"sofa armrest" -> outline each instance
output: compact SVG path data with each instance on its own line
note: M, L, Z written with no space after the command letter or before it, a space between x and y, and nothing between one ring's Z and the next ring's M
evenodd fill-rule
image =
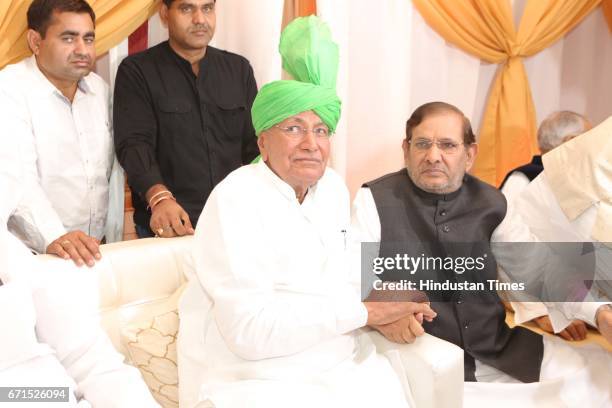
M384 354L391 358L394 353L400 359L405 377L409 385L413 400L417 408L443 408L462 407L463 401L464 379L464 353L462 349L448 342L428 334L421 336L412 344L399 344L389 341L377 331L369 331L369 335L379 353Z

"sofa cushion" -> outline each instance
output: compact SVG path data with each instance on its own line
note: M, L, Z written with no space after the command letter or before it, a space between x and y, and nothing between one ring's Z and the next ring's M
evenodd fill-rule
M127 322L121 331L122 346L127 350L129 362L140 370L146 383L156 400L163 406L167 408L173 408L178 407L178 380L176 342L179 325L177 302L184 288L184 284L171 296L165 299L148 302L137 306L133 314L133 321Z

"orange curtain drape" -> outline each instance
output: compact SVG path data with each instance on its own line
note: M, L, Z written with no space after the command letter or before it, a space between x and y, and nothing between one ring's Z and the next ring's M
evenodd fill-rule
M510 0L413 0L414 5L429 25L447 41L467 52L489 63L501 64L491 89L481 127L479 142L480 148L473 172L479 178L494 185L499 185L508 171L529 161L538 150L536 142L536 114L522 58L536 54L557 41L600 4L602 0L528 0L517 32L514 26Z
M99 56L103 54L126 38L151 16L157 11L160 0L89 0L96 14L96 49ZM0 5L0 69L8 64L16 62L31 54L27 46L25 37L27 29L26 12L32 0L1 0Z
M611 34L612 34L612 0L603 0L602 3L602 10L604 14L604 16L606 20Z
M316 0L296 0L298 4L297 5L297 11L296 15L301 17L303 16L316 15Z
M297 17L301 17L316 14L316 0L284 0L284 9L282 27L283 28Z

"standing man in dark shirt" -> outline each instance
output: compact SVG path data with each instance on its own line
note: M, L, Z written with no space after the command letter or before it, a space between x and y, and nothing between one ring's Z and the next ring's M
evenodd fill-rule
M171 237L192 234L205 202L214 186L233 170L253 160L258 154L257 141L251 121L250 108L257 92L253 71L248 61L240 56L208 46L214 34L216 20L214 0L163 0L160 10L160 18L169 31L169 40L143 52L126 58L119 67L114 94L114 119L115 145L118 158L126 172L132 192L136 230L140 237L154 236Z

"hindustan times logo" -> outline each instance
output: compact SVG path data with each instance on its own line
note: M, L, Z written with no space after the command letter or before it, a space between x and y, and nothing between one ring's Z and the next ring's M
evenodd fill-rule
M377 276L387 271L393 270L398 271L405 271L413 275L418 271L434 271L438 270L453 271L457 274L462 274L468 271L481 271L485 268L485 264L487 257L487 253L479 257L435 257L422 255L415 257L406 254L397 254L393 257L374 257L372 270Z

